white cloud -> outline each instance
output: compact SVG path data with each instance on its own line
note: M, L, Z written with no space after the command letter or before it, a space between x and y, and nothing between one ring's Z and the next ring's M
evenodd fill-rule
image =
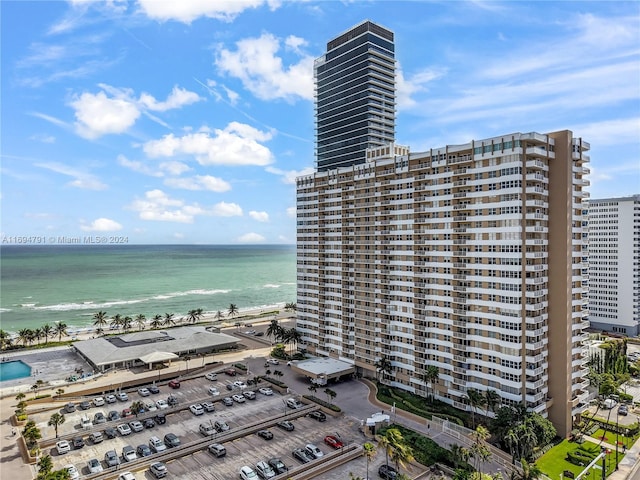
M297 215L297 209L294 205L294 207L288 207L286 210L286 215L291 218L293 218L295 219Z
M266 239L262 235L255 233L251 232L253 233L249 233L242 235L236 239L238 243L261 243L265 241Z
M635 118L606 120L598 122L577 126L573 128L574 135L580 136L593 145L597 144L599 146L627 144L636 144L640 138L640 116Z
M52 171L62 175L68 176L74 179L66 185L82 189L93 190L103 190L107 188L107 185L106 185L93 175L59 163L52 162L50 163L42 163L34 164L38 167Z
M71 102L71 106L75 109L76 125L76 129L78 134L86 138L93 139L106 134L113 134L122 133L132 126L140 115L140 112L136 105L125 100L113 98L108 98L105 92L101 91L96 94L84 93Z
M159 165L160 169L166 172L171 175L178 176L192 169L189 166L181 162L175 161L168 161L166 162L161 162Z
M165 102L158 102L152 95L143 92L140 96L140 101L147 109L154 111L160 111L162 112L167 110L174 109L200 101L202 98L195 93L181 88L175 85Z
M284 67L282 57L276 55L280 49L280 41L273 35L265 33L260 37L243 39L236 43L236 52L221 48L218 52L215 64L222 73L239 78L245 87L259 98L264 100L283 99L290 101L297 99L313 100L313 66L314 58L309 55L302 55L296 51L297 63L292 63L288 66ZM285 46L298 48L303 43L290 36L285 42Z
M309 175L315 172L315 169L312 167L308 167L301 170L295 170L285 171L271 166L264 168L268 172L283 177L282 179L283 183L290 185L296 185L296 177L302 176Z
M249 211L249 216L253 219L260 222L268 222L269 220L269 216L267 212Z
M153 19L161 21L174 20L185 23L190 23L200 17L205 17L212 18L226 22L231 22L246 9L257 8L265 4L273 10L280 5L280 1L268 0L218 0L214 1L208 0L191 0L169 1L147 0L138 0L138 4L142 13Z
M189 190L206 190L221 193L231 190L231 185L222 179L212 176L206 175L202 176L198 175L197 176L185 178L170 178L164 181L165 185L177 188Z
M52 135L38 134L30 136L30 140L38 141L43 143L52 144L56 142L56 137Z
M96 232L103 232L118 231L122 229L122 225L115 221L107 218L98 218L92 222L88 225L81 225L80 227L83 231Z
M131 170L140 173L151 176L158 177L162 177L163 173L159 171L155 170L148 165L142 162L127 159L124 155L118 155L117 160L118 164Z
M232 122L224 130L216 129L212 132L204 131L189 134L179 137L169 134L160 139L147 142L142 148L149 157L173 157L177 155L193 155L201 165L255 165L264 166L269 164L273 161L272 154L268 148L257 142L270 140L273 133L260 131L248 125Z
M205 208L196 203L188 204L181 200L172 198L159 189L154 189L146 192L143 199L135 199L129 207L132 210L138 212L139 218L152 221L164 221L182 223L193 223L196 216L242 216L242 210L238 205L221 202L209 208Z
M428 91L427 84L445 75L446 69L433 69L425 69L414 74L407 78L405 78L403 71L399 69L396 76L397 98L398 109L401 110L407 109L416 105L416 101L411 96L419 92Z

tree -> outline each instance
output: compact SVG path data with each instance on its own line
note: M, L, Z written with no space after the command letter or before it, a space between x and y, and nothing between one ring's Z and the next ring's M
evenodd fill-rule
M215 320L220 321L223 319L224 315L222 311L218 310L215 315Z
M39 327L33 330L33 338L37 340L38 344L40 343L40 339L43 337L43 333L41 328Z
M475 461L474 467L480 474L480 478L482 478L482 466L491 456L491 452L487 444L487 441L490 436L490 434L486 427L480 425L475 430L473 434L473 443L470 450L471 454Z
M542 473L543 473L535 463L530 463L523 459L521 460L522 471L514 470L516 480L537 480L542 477Z
M135 321L138 327L139 331L145 329L146 325L146 318L144 314L139 314L135 317Z
M371 461L376 456L377 450L374 444L366 441L363 445L363 454L366 460L366 479L369 479L369 465Z
M164 326L168 326L175 325L174 313L165 313L164 318L162 325Z
M131 407L131 412L137 417L138 415L144 411L145 407L144 403L139 400L132 403L130 409Z
M196 323L198 319L198 317L197 310L193 309L194 310L190 310L187 315L187 320L191 323Z
M27 328L23 328L18 331L17 342L19 343L21 342L25 348L29 342L30 344L33 335L32 330Z
M434 396L434 389L433 384L438 382L439 374L439 370L437 366L432 365L428 365L425 369L423 375L424 381L430 385L431 398L433 402Z
M67 329L68 328L66 324L62 322L56 322L55 326L53 328L53 334L58 336L59 342L61 342L61 338L64 334L64 336L69 336Z
M470 457L470 452L468 449L457 444L452 444L451 449L452 461L456 469L466 464Z
M301 339L302 337L301 333L294 327L291 328L282 333L284 334L283 335L286 339L286 343L290 343L293 347L294 350L296 346Z
M380 357L374 364L377 373L376 377L379 381L380 372L382 374L383 379L385 374L390 375L392 372L392 364L390 360L385 357Z
M236 305L232 303L232 304L229 305L228 312L228 316L232 318L233 318L238 315L239 311L237 305Z
M286 303L284 307L285 311L289 312L290 311L296 311L297 307L296 303L294 302L289 302L291 303Z
M48 339L51 335L52 337L53 329L50 324L44 324L41 328L42 336L43 336L45 340L45 344L49 343L48 342Z
M117 314L112 317L111 323L110 321L110 326L112 329L116 329L119 331L123 324L123 320L121 314Z
M476 426L475 423L475 414L477 409L485 404L485 398L483 394L479 390L471 388L467 390L466 398L468 402L472 409L472 426L474 430Z
M385 459L387 466L389 463L389 457L394 462L398 471L405 462L413 461L413 453L411 448L406 443L400 431L396 428L389 428L380 436L379 443L380 446L385 449L386 459Z
M4 330L0 329L0 349L4 350L12 344L12 340L10 334Z
M125 316L122 320L122 327L125 333L132 329L132 323L133 321L131 317L129 316Z
M496 406L499 406L501 402L501 398L499 394L494 390L490 389L485 392L485 402L487 409L487 415L489 410L495 413Z
M38 470L38 474L37 478L39 479L44 478L51 473L53 468L53 464L52 459L50 455L46 455L41 457L37 464Z
M162 316L158 314L156 314L150 323L150 327L153 329L158 329L163 324L162 320Z
M107 312L101 311L99 311L93 315L93 319L94 319L93 325L99 330L104 330L108 323L107 318Z
M35 422L33 420L29 420L25 425L23 430L22 435L29 449L37 448L37 441L42 438L41 432L36 426Z
M334 398L337 396L337 393L334 391L328 388L327 387L324 391L328 398L330 403L332 403Z
M274 341L278 341L282 335L283 328L275 318L273 319L272 319L266 331L266 336L271 338L273 335Z
M60 413L56 412L57 413L52 414L48 422L48 426L50 426L54 427L55 431L55 436L57 439L58 435L58 427L63 424L64 424L66 419L64 415Z
M314 383L313 383L309 385L308 389L315 397L315 393L317 392L317 385Z

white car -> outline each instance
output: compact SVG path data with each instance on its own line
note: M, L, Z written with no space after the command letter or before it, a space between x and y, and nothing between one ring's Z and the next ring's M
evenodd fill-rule
M138 389L138 392L140 396L145 397L150 395L150 391L146 388L143 387Z
M220 394L220 392L218 388L214 387L209 387L208 391L211 395L215 396L219 396Z
M217 380L217 373L211 372L210 372L205 375L205 378L211 381L213 381Z
M245 401L246 401L244 396L239 394L236 394L232 396L232 398L233 400L238 403L245 403Z
M121 424L116 427L118 431L122 436L126 436L131 434L133 432L128 424Z
M133 421L129 423L130 428L135 432L140 432L144 430L144 428L143 424L139 421Z
M137 455L135 450L132 446L128 445L126 445L122 450L122 456L124 461L127 462L132 461L137 459Z
M195 415L200 415L204 414L204 409L202 405L200 404L194 404L189 407L190 411Z
M68 441L65 440L61 440L56 443L56 449L58 454L61 455L67 453L71 450L71 447Z
M131 472L127 471L128 472L123 472L123 473L119 475L118 480L136 480L135 476Z
M279 365L280 361L274 358L270 358L266 360L268 361L267 362L273 365Z
M273 395L273 391L271 388L263 387L258 390L259 392L260 393L264 395L269 396Z
M258 477L256 473L251 467L247 466L243 466L240 471L240 476L242 480L253 480L258 479Z
M69 479L72 480L76 480L80 478L80 475L77 469L74 465L70 464L63 466L63 468L67 470Z
M323 453L316 445L312 444L307 444L305 447L306 452L316 458L320 458L324 455Z
M100 473L104 470L99 460L95 458L91 459L87 462L87 467L89 471L91 474L96 473Z
M119 392L116 394L116 398L120 401L124 402L129 400L128 394L125 392Z
M105 405L105 401L103 397L97 397L93 399L93 403L95 407L103 406Z
M210 436L215 435L216 431L214 427L210 424L203 423L199 425L199 430L202 435L206 436Z
M148 401L144 403L145 407L145 410L149 412L157 411L157 407L155 403L152 401Z
M109 394L105 396L106 403L114 403L117 401L116 396L112 394Z
M236 387L242 389L246 388L247 386L245 382L239 380L234 382L233 383L234 387Z
M157 408L161 410L164 409L168 409L169 407L169 406L166 400L161 400L163 399L159 400L156 403Z

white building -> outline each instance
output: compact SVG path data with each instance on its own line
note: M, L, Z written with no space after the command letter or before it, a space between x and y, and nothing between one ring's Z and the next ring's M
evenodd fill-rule
M619 333L631 336L639 335L640 329L640 195L627 197L589 200L588 209L589 281L589 320L593 329Z

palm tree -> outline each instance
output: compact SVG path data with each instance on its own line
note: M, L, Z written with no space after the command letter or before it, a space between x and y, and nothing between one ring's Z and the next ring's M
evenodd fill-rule
M376 455L377 451L375 445L369 442L365 442L363 445L363 454L366 459L366 476L365 478L369 479L369 466L370 462Z
M140 413L144 411L145 407L144 403L139 400L132 403L130 409L131 407L131 412L137 417Z
M434 389L433 384L436 383L439 377L439 370L437 366L432 365L428 365L425 369L423 377L426 382L430 385L431 396L432 401L434 398Z
M406 443L400 431L396 428L388 428L379 439L379 445L385 449L386 458L385 459L386 465L388 465L390 456L396 465L396 469L399 470L399 467L405 462L413 460L413 453L410 447Z
M472 426L474 430L476 426L475 423L475 417L476 409L484 405L485 403L485 398L481 391L471 388L467 390L466 398L468 402L472 409Z
M327 396L330 402L334 401L333 400L337 395L337 393L331 389L327 388L324 391L324 392Z
M53 330L50 324L45 324L41 327L42 335L45 340L45 344L49 343L48 342L48 338L52 335Z
M23 328L18 331L18 335L16 341L18 342L22 342L23 346L25 346L26 347L30 340L32 334L31 330L27 328Z
M53 467L53 463L50 455L46 455L41 457L37 464L38 470L38 479L45 478L52 472Z
M125 333L131 330L133 321L131 317L129 316L125 316L122 320L122 326Z
M308 389L315 397L315 394L317 390L317 385L315 383L311 383L313 384L309 385Z
M144 314L139 314L135 317L135 321L140 331L146 327L146 318Z
M537 480L542 477L542 473L543 473L535 463L530 463L523 459L521 461L522 471L515 470L515 478L518 480Z
M285 331L284 334L286 338L286 342L292 344L294 350L299 341L301 340L302 336L300 332L294 327L292 327L292 328Z
M469 460L470 456L470 452L468 449L457 444L453 444L451 447L451 453L453 464L456 469L461 466L465 464Z
M107 318L107 312L101 311L99 311L93 315L93 319L94 319L93 325L99 329L104 330L108 323Z
M161 325L162 327L162 316L158 314L156 314L150 323L151 328L154 329L158 329Z
M12 344L12 340L10 334L4 330L0 329L0 349L4 349Z
M175 323L174 316L176 314L170 313L165 313L164 319L163 322L163 326L166 326L175 325L176 321Z
M56 412L57 413L52 414L48 422L48 426L52 426L55 430L55 435L57 439L58 436L58 427L63 424L64 424L66 419L64 415Z
M215 315L215 320L220 321L224 318L224 315L222 311L218 310Z
M197 310L193 309L194 310L190 310L187 315L187 320L191 323L196 323L197 319L198 319Z
M473 437L474 442L470 449L471 455L475 460L475 469L480 472L480 477L482 477L482 472L481 467L484 462L488 461L491 456L491 452L486 442L490 435L486 427L480 425L474 430Z
M233 317L237 316L239 311L237 306L234 304L230 304L228 310L228 316L233 318Z
M37 446L37 441L43 437L39 429L33 420L29 420L25 425L23 430L22 435L26 442L29 449L31 449Z
M296 311L297 307L296 303L294 302L289 302L291 303L286 303L284 307L285 311Z
M279 325L279 321L274 318L275 319L272 319L268 327L267 326L266 335L268 337L272 337L273 335L274 341L278 341L282 335L283 327Z
M501 401L500 395L494 390L489 389L485 393L485 402L487 409L486 411L488 416L488 411L490 410L495 414L496 407L500 405Z
M37 340L37 341L39 345L40 340L43 336L43 333L41 328L39 327L34 330L33 331L33 338Z
M121 314L117 314L112 317L112 322L111 320L110 326L112 329L116 329L119 331L122 326L123 322L123 320Z
M377 373L376 377L378 381L381 373L382 373L384 379L384 374L390 375L392 372L392 365L389 359L385 357L381 357L381 358L377 360L374 364Z

